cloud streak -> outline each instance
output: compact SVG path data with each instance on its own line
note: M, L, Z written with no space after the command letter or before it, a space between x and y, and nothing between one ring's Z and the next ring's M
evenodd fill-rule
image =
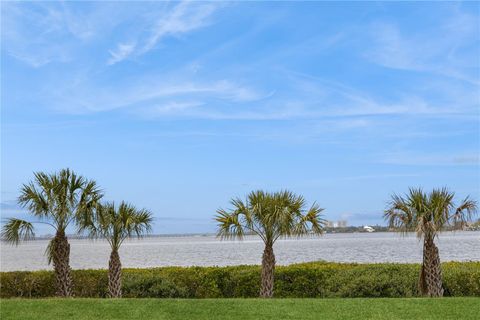
M96 46L98 40L108 38L113 30L125 39L117 42L104 53L109 55L106 64L111 66L131 57L138 57L156 48L165 37L178 37L211 24L212 15L225 4L210 2L198 2L182 1L173 6L162 3L152 3L139 6L115 5L107 2L93 3L86 7L90 10L85 10L81 5L73 3L36 3L6 2L2 3L2 26L1 31L3 44L9 55L35 68L42 67L52 62L69 62L77 56L76 52L87 46ZM134 24L134 28L125 28L125 26Z
M475 61L475 57L480 55L479 47L470 47L475 42L479 35L478 31L480 27L478 20L471 14L459 11L456 7L451 9L453 13L440 25L432 29L417 30L413 33L405 32L393 22L378 22L373 24L370 31L374 45L365 55L373 62L389 68L431 73L467 82L479 87L480 83L476 69L479 65L471 64L465 64L465 61Z
M198 3L187 1L182 1L171 9L160 13L158 19L153 22L147 36L141 36L138 44L128 44L119 43L116 49L109 51L111 56L107 63L109 66L120 62L131 56L139 56L145 54L158 46L162 39L169 36L178 36L195 30L204 27L210 23L210 18L219 7L219 3Z
M236 82L228 79L218 80L202 79L179 69L178 74L173 77L168 75L153 75L143 74L122 83L103 85L90 81L81 81L71 85L67 85L54 91L57 110L62 113L79 114L120 111L152 119L164 117L191 118L218 120L272 120L323 119L332 122L336 119L343 119L339 125L345 129L369 127L376 124L371 118L390 116L404 117L408 116L439 117L464 116L472 118L471 98L462 91L452 93L448 97L448 90L443 90L443 94L447 97L444 101L434 103L415 93L403 94L395 99L385 99L344 84L310 75L286 70L277 73L277 79L289 85L280 89L261 86L255 83L244 85L244 81Z
M109 50L110 56L111 56L107 63L108 65L112 65L123 60L129 56L134 50L135 48L135 44L131 43L119 43L116 49L113 50Z
M176 80L165 80L161 79L149 80L142 78L132 82L143 84L133 86L129 83L124 86L115 86L100 90L88 83L83 83L66 87L61 91L55 93L58 104L58 111L65 113L79 114L103 112L123 109L135 113L154 115L160 113L173 115L192 106L204 105L214 100L218 104L232 103L234 104L262 99L263 95L254 89L228 80L198 82L198 81L183 82Z
M63 3L21 2L2 2L2 24L1 33L4 50L11 56L35 68L43 67L53 62L60 62L65 63L71 61L81 47L94 38L106 34L118 21L104 17L107 13L110 17L116 15L116 10L107 4L95 6L93 10L86 12L77 11L69 5Z

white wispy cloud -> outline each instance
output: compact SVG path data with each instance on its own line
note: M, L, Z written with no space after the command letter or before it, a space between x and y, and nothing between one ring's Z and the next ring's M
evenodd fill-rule
M426 28L413 32L402 29L396 23L388 21L377 22L372 25L370 32L373 45L365 55L373 62L389 68L431 73L448 77L467 82L479 86L480 81L475 70L478 66L478 57L480 53L478 47L472 49L471 45L477 41L480 34L478 20L470 14L460 11L456 6L451 9L451 15L445 18L442 24L431 28Z
M46 8L40 7L39 11L33 9L20 3L10 2L2 2L2 26L1 30L2 44L3 49L11 56L33 67L37 68L47 64L53 60L63 60L65 55L65 51L58 43L54 44L48 43L50 36L55 34L58 35L61 30L62 21L58 18L60 14L56 8Z
M70 3L56 2L21 2L9 1L2 3L2 26L1 30L2 48L11 56L35 68L47 65L52 62L69 62L79 58L78 52L90 42L96 38L106 36L114 26L121 22L118 11L123 10L109 3L92 3L89 10L77 10Z
M471 113L478 109L478 96L475 91L462 85L455 87L449 82L428 79L428 87L423 83L398 93L392 87L387 94L364 89L359 89L352 85L290 70L276 65L275 76L266 80L262 74L272 72L266 60L253 61L237 72L230 66L223 66L221 72L212 68L211 57L198 61L186 61L184 66L175 66L174 70L166 69L166 75L140 73L119 79L110 79L103 55L101 63L103 70L92 67L90 71L82 66L83 79L70 81L77 76L69 72L65 79L44 88L45 95L51 98L49 103L62 113L92 113L119 110L145 117L188 117L221 120L259 120L328 119L330 128L345 130L373 127L378 123L371 117L391 115L398 116L415 115L437 117ZM212 16L223 4L208 2L180 2L173 5L166 4L141 10L151 10L137 25L120 28L121 33L114 38L121 38L109 52L108 65L112 65L155 49L167 36L180 36L212 23ZM461 64L454 59L459 56L449 43L454 33L461 33L455 47L471 40L472 22L468 15L457 14L454 19L447 20L442 28L448 31L448 41L435 39L427 41L430 33L420 32L416 35L406 33L393 24L385 24L374 30L375 43L369 57L378 63L392 68L422 70L439 66L433 60L441 53L448 50L453 68ZM25 35L20 17L26 15L28 19L41 21L42 36L66 32L78 40L87 40L102 34L100 20L108 20L107 7L100 6L100 13L74 11L68 4L60 6L42 5L47 17L42 19L35 11L16 5L11 9L15 17L10 23L19 25L10 29L12 39ZM340 30L333 35L303 39L296 45L288 44L285 49L273 54L278 56L276 61L307 51L319 52L331 49L340 42L345 46L351 36L350 32ZM42 54L41 47L38 55L21 55L30 50L12 50L11 54L37 67L59 59L68 60L70 51L63 46L55 50L55 41L45 38L48 43L48 54ZM133 15L115 13L107 25L115 27ZM207 65L197 77L198 66L204 63ZM127 33L131 28L141 32ZM86 22L83 28L80 22L83 18ZM241 41L249 42L248 37ZM418 51L424 51L422 56Z
M243 81L201 79L193 76L191 71L177 70L176 75L150 75L142 74L124 81L107 85L96 83L90 77L60 88L50 93L58 111L65 113L92 113L118 110L138 115L143 118L176 117L185 117L218 120L273 120L318 119L329 120L325 127L337 130L357 129L375 126L379 122L371 117L391 115L399 116L416 115L432 117L449 117L453 115L468 114L472 109L470 104L472 97L464 94L464 89L453 93L451 97L441 102L433 102L420 95L409 93L388 100L341 83L301 73L288 71L278 72L276 78L289 85L278 90L274 87L259 86L242 79ZM447 94L448 90L444 89L442 94Z
M233 103L233 104L261 99L264 95L253 88L227 80L211 81L185 81L159 78L154 80L141 77L126 84L100 88L86 81L70 86L66 86L62 89L55 92L52 98L57 101L57 110L63 113L90 113L103 112L121 109L125 109L135 113L139 113L143 116L150 114L156 116L160 113L167 115L177 115L178 112L194 105L204 105L215 100L216 104Z
M142 49L142 53L148 51L155 47L162 38L168 35L176 35L194 30L204 26L208 23L208 19L215 10L217 9L218 5L214 3L203 3L195 4L194 2L184 1L175 6L172 11L165 16L159 19L156 24L151 35L146 42Z
M213 13L225 4L214 2L194 2L184 1L173 5L165 3L146 3L138 6L100 2L92 3L87 6L79 6L66 2L51 3L45 2L2 2L2 24L1 33L3 46L9 55L30 65L37 68L56 61L65 62L78 59L80 51L98 44L97 40L111 38L113 29L117 34L114 39L125 37L104 53L109 54L106 65L112 65L124 60L131 56L141 55L153 49L167 36L179 36L208 25ZM130 27L121 28L126 25Z
M171 36L178 36L187 33L205 26L209 24L211 15L221 6L221 3L209 2L200 2L182 1L172 8L158 13L158 19L153 22L149 29L146 36L140 35L138 45L132 45L118 44L116 50L110 50L111 56L107 63L110 65L120 62L132 55L141 55L146 53L155 48L164 37Z
M389 93L394 96L387 99L371 92L358 89L343 83L303 73L282 70L291 85L291 92L295 92L291 96L298 97L299 101L290 101L289 104L297 107L293 108L303 112L310 116L327 117L373 116L392 115L420 115L440 117L454 114L471 113L473 109L471 104L476 101L466 88L459 90L453 90L449 87L442 86L440 94L438 88L432 85L432 92L438 96L434 99L428 99L427 90L423 89L418 93L414 90L397 93L393 91ZM438 98L443 97L444 102Z
M109 51L111 57L109 59L107 63L109 65L111 65L121 61L128 57L134 50L135 48L135 44L133 43L119 43L116 49L110 50Z

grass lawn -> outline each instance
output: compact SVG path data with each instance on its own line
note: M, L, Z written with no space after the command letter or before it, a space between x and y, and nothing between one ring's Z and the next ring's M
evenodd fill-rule
M24 320L83 319L139 319L143 320L152 319L287 319L433 319L480 319L480 298L453 298L431 299L422 298L396 299L379 298L371 299L281 299L264 300L256 299L198 299L194 300L180 299L85 299L0 299L0 316L1 320L20 319Z

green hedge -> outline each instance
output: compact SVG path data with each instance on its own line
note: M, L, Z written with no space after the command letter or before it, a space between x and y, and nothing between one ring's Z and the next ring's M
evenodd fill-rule
M407 297L418 296L417 283L419 272L419 264L347 264L320 262L315 262L286 266L277 266L275 273L275 297ZM195 298L210 298L257 297L259 292L260 266L236 266L232 267L170 267L147 269L124 269L123 274L123 297ZM0 272L0 298L16 297L49 297L55 294L53 271L37 271L33 272ZM480 296L480 262L449 262L442 264L446 296ZM107 270L73 270L75 297L107 297Z

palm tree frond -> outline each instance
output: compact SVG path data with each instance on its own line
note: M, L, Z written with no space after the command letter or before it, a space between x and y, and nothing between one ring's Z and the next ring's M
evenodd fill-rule
M454 226L459 225L459 227L463 227L468 221L471 221L476 214L478 210L478 206L477 202L471 199L467 196L455 210L455 211L451 218L453 220Z
M4 225L2 229L2 233L1 234L3 239L8 242L17 245L20 240L29 240L35 238L34 229L32 223L20 219L10 218Z
M218 231L217 235L223 239L234 239L236 238L241 239L245 236L246 230L250 229L246 225L241 223L239 217L240 213L236 211L230 213L222 209L219 209L215 218L218 224Z
M256 190L248 194L245 202L237 198L230 201L234 208L231 210L218 209L215 218L218 228L218 236L222 238L237 238L242 239L245 234L249 232L259 235L265 243L271 245L279 238L283 237L300 236L311 233L321 234L325 223L320 214L322 210L318 205L314 204L310 209L306 210L306 202L303 197L287 190L271 193L260 190Z
M477 203L467 197L457 208L453 202L455 194L445 187L437 189L433 189L430 193L426 194L421 188L410 188L408 194L403 197L394 194L385 211L384 217L389 223L390 227L403 232L416 231L418 237L422 237L433 238L453 221L454 227L462 227L477 211Z
M93 218L90 219L88 214L85 219L84 216L80 216L80 223L81 225L80 232L87 232L91 238L104 237L108 241L112 248L118 250L125 239L133 237L141 237L152 230L153 216L151 212L145 209L138 210L132 205L122 201L118 207L112 202L108 202L102 204L98 203L95 205Z

